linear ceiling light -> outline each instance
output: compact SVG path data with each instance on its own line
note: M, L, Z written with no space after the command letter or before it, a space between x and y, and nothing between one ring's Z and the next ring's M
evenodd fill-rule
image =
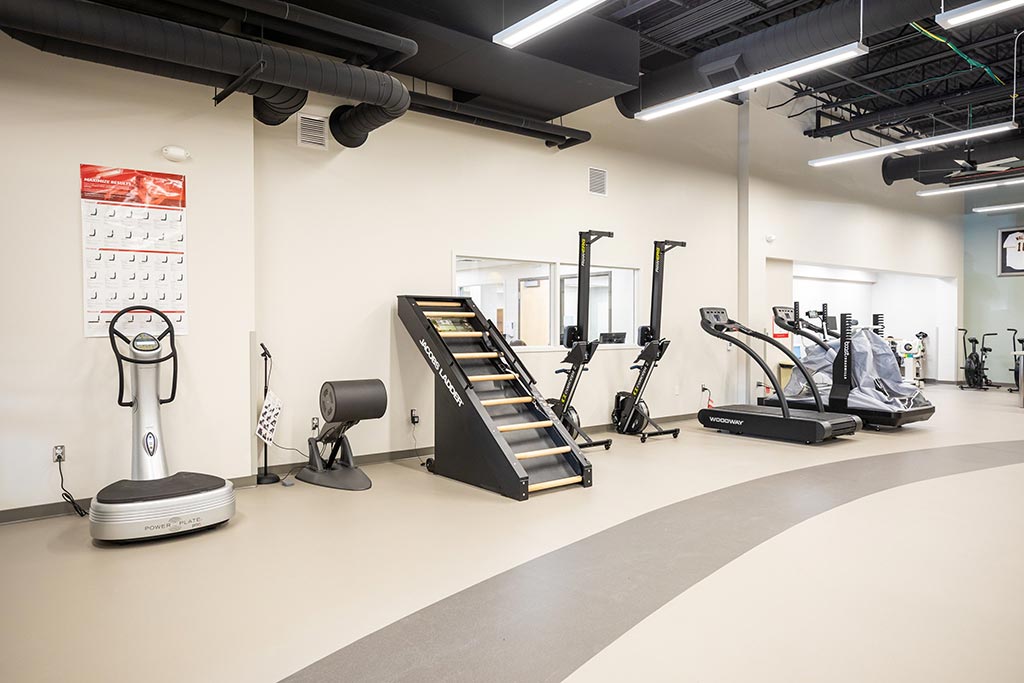
M647 121L696 107L712 101L718 100L817 70L867 54L868 48L859 41L850 44L720 86L674 99L642 110L635 115L636 119Z
M816 159L808 162L811 167L821 167L889 155L896 153L941 145L1018 129L1018 125L1014 120L1003 123L962 131L895 144L872 148L830 157Z
M989 213L1000 212L1024 209L1024 203L1019 203L1015 204L997 205L993 206L979 207L973 209L973 213Z
M607 0L557 0L493 36L493 42L510 48L514 48L543 33L601 4Z
M922 197L928 197L970 192L978 190L1024 184L1024 178L1016 178L1006 180L976 183L968 183L946 187L941 189L921 190L916 192L917 196Z
M980 0L980 1L955 9L943 12L934 17L936 22L945 29L956 28L978 20L1019 8L1024 7L1024 0Z

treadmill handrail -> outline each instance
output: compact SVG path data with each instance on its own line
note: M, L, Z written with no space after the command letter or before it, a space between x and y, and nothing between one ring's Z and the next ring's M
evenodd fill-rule
M791 360L804 376L809 386L814 397L818 412L824 414L825 410L824 403L816 384L812 376L804 364L787 347L771 337L762 333L741 326L741 331L774 346Z
M791 323L781 316L775 316L774 319L776 324L783 329L794 334L801 336L810 340L827 351L831 348L819 337L798 326ZM810 327L811 323L803 323Z
M790 409L786 398L777 378L763 358L747 344L737 338L715 329L715 326L703 319L700 326L710 335L736 345L755 361L761 368L769 379L776 394L779 398L781 411L785 419L790 419ZM743 327L734 321L730 319L728 324L737 331L741 331Z

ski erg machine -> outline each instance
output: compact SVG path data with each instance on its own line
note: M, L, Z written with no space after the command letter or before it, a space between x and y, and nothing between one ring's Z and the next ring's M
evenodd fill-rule
M643 347L630 369L639 371L631 391L616 393L611 419L616 431L621 434L639 436L641 443L652 437L666 435L678 438L680 432L678 428L665 430L651 418L646 404L642 397L653 371L666 352L671 341L661 338L661 330L664 284L665 254L673 248L686 246L685 241L654 241L654 247L650 325L639 327L637 342ZM645 431L649 425L653 430Z
M861 426L860 418L826 412L819 392L810 373L790 349L768 336L731 319L725 308L700 308L701 328L712 336L735 345L752 358L766 375L780 401L779 407L741 404L701 409L698 414L698 419L704 427L732 433L813 444L856 432ZM791 409L776 375L769 367L766 361L739 337L740 334L769 344L784 354L805 377L811 389L817 410Z
M173 325L166 315L154 308L138 306L120 310L110 322L108 336L118 364L118 405L132 408L132 477L109 485L96 494L89 509L91 535L95 540L120 542L144 540L187 533L223 524L233 516L235 509L235 493L231 481L210 475L182 471L169 476L160 419L160 406L172 402L176 397L178 362ZM115 327L125 315L137 314L160 319L165 327L157 336L142 331L130 339ZM172 363L172 385L167 398L160 397L160 367L169 359ZM125 362L131 365L131 400L125 400ZM128 346L127 354L120 349L119 341Z
M592 244L604 237L614 238L614 233L598 231L580 231L579 238L577 305L577 324L564 327L561 342L570 351L562 362L569 363L571 367L556 370L556 374L567 374L566 380L559 398L547 400L552 410L573 438L583 438L577 445L581 449L601 447L608 451L612 443L612 439L594 440L581 427L577 411L571 404L583 372L588 371L587 366L592 359L599 345L599 340L588 341L589 330L591 258Z

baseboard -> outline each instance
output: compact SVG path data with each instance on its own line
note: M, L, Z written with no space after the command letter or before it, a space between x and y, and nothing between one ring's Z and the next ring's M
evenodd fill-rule
M72 514L76 514L66 501L57 502L4 510L0 510L0 525L57 517ZM83 509L88 509L92 498L84 498L75 500Z
M68 504L63 501L0 511L0 525L22 522L75 514ZM419 457L427 457L434 453L434 447L384 452L355 456L356 464L362 466ZM271 465L270 471L283 477L292 471L304 465L306 461ZM229 478L236 488L248 488L256 486L256 474L239 477ZM660 423L668 423L696 419L696 413L659 417L655 420ZM614 429L614 425L610 424L585 426L586 431L610 431ZM88 509L91 497L76 500L84 509Z

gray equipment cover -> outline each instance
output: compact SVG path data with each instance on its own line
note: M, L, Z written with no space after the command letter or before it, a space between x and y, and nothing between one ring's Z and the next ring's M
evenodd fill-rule
M932 405L915 385L904 382L897 360L889 344L877 334L868 329L860 329L854 333L852 340L852 387L848 400L849 407L872 410L903 411ZM812 375L825 402L832 389L833 365L838 352L839 340L830 340L828 351L817 345L811 346L802 361ZM785 389L786 398L801 401L813 400L809 387L802 373L795 369Z

